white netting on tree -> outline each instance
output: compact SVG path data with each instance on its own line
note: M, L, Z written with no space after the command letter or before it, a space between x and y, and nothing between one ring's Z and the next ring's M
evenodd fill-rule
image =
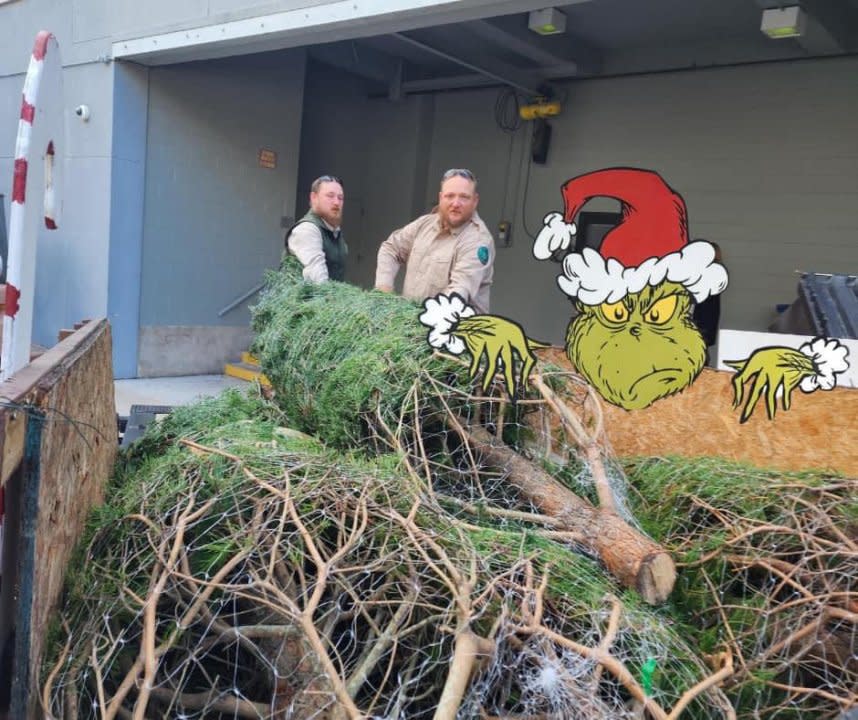
M126 455L87 545L78 554L42 694L48 715L59 718L516 718L835 717L855 701L856 482L815 475L783 476L707 461L642 460L623 467L606 445L599 402L579 377L544 364L533 374L531 392L511 403L500 383L484 392L468 379L467 364L430 353L410 303L336 284L309 286L277 276L257 312L258 350L277 392L275 401L233 393L172 414ZM673 554L681 572L668 604L653 608L674 586Z

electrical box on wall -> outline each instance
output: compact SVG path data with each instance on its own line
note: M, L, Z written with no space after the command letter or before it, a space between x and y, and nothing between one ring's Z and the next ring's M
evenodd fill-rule
M534 121L531 149L532 155L532 161L537 164L545 164L547 160L552 128L546 120L541 118Z
M498 223L497 232L497 247L509 247L511 244L511 222L504 220Z

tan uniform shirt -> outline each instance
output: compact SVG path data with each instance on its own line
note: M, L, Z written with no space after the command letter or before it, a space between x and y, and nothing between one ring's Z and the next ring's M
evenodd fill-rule
M486 226L476 213L468 222L457 228L442 232L439 215L433 213L421 217L391 234L381 245L378 254L375 287L393 287L396 276L402 264L406 265L403 292L404 297L421 301L440 293L449 294L456 292L479 313L488 313L495 255L494 241Z

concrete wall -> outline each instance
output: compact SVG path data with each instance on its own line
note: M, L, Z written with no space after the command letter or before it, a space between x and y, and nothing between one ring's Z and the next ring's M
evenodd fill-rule
M220 318L218 312L247 290L261 282L263 271L278 266L282 249L281 217L294 216L305 59L303 51L288 51L274 56L247 57L150 69L140 315L139 375L212 372L237 355L248 341L249 301ZM278 156L275 170L259 166L259 149L273 150Z
M86 64L107 53L110 48L110 38L103 33L91 31L91 26L86 17L96 12L98 6L103 14L109 4L104 0L75 0L71 2L58 2L54 0L21 0L0 6L0 76L25 72L36 34L41 30L50 30L59 40L64 65Z
M363 86L351 76L312 62L307 72L298 191L296 205L300 214L308 207L309 187L313 179L323 174L332 174L341 178L345 186L344 229L350 250L346 281L367 287L373 284L377 246L396 227L404 224L427 208L426 184L435 98L430 95L408 98L396 104L383 100L368 100Z
M17 71L26 70L26 59L32 46L32 40L38 30L48 29L57 35L61 45L67 51L66 62L85 62L98 55L107 53L114 40L213 24L302 7L327 4L334 0L301 0L274 0L149 0L142 2L135 0L20 0L0 6L0 69L6 73L8 66L17 64Z
M502 219L513 220L512 247L498 250L492 310L519 320L539 339L561 342L569 315L569 303L554 283L560 266L532 260L524 220L531 234L538 230L544 213L563 207L558 189L565 180L590 170L619 165L656 169L683 196L688 206L691 235L720 243L731 280L722 302L722 327L764 330L773 319L776 304L792 302L796 293L796 270L858 272L858 135L854 128L858 97L854 89L858 58L842 58L583 81L567 85L563 114L552 121L553 137L547 165L527 167L528 125L511 137L496 126L493 113L497 90L437 94L432 102L431 122L423 123L417 140L430 148L424 175L417 156L391 144L389 152L341 154L334 170L342 175L374 178L361 189L363 218L355 225L354 192L347 189L345 227L353 254L362 256L352 279L365 285L371 282L373 257L386 232L408 219L403 209L413 206L414 185L422 178L428 203L443 168L469 166L480 176L480 213L492 228ZM341 145L415 135L414 97L400 104L336 94L353 81L340 74L325 70L325 83L307 83L306 108L318 106L322 93L342 99L341 116L320 116L303 137L302 158L317 157L322 140L338 133ZM346 139L338 117L353 113L362 123L353 123ZM586 209L615 210L618 204L598 200ZM366 124L372 116L384 119L383 133ZM411 172L415 181L401 182Z
M145 189L148 118L149 68L129 63L119 63L114 68L113 154L111 172L111 202L108 292L108 317L111 323L114 352L114 371L117 378L135 377L137 373L138 345L142 273L143 219Z
M46 0L29 0L0 6L0 194L4 194L5 212L8 220L15 143L24 78L37 32L47 28L57 36L65 70L63 75L67 132L63 213L57 231L42 230L38 239L33 342L49 346L56 342L58 330L82 319L103 316L107 311L107 258L110 206L112 100L113 68L98 59L110 48L107 39L82 39L77 36L73 19L73 3L59 3ZM72 114L73 108L82 103L90 105L92 114L89 123L83 123Z
M63 195L63 214L57 231L41 233L37 252L36 297L33 341L48 346L56 342L58 330L80 320L107 316L107 301L111 176L112 100L113 67L99 63L69 68L64 71L64 92L66 100L66 159ZM91 118L86 124L73 115L72 108L85 103L91 107Z

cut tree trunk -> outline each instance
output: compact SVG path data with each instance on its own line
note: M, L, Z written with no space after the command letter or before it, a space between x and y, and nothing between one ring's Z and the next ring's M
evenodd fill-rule
M562 529L570 531L580 538L581 544L600 559L608 570L624 585L636 589L648 604L657 604L665 601L672 590L676 577L675 566L671 557L662 547L633 528L611 510L597 508L562 485L546 472L520 455L489 433L484 427L463 425L464 438L484 461L505 471L507 481L511 484L542 513L558 520Z

